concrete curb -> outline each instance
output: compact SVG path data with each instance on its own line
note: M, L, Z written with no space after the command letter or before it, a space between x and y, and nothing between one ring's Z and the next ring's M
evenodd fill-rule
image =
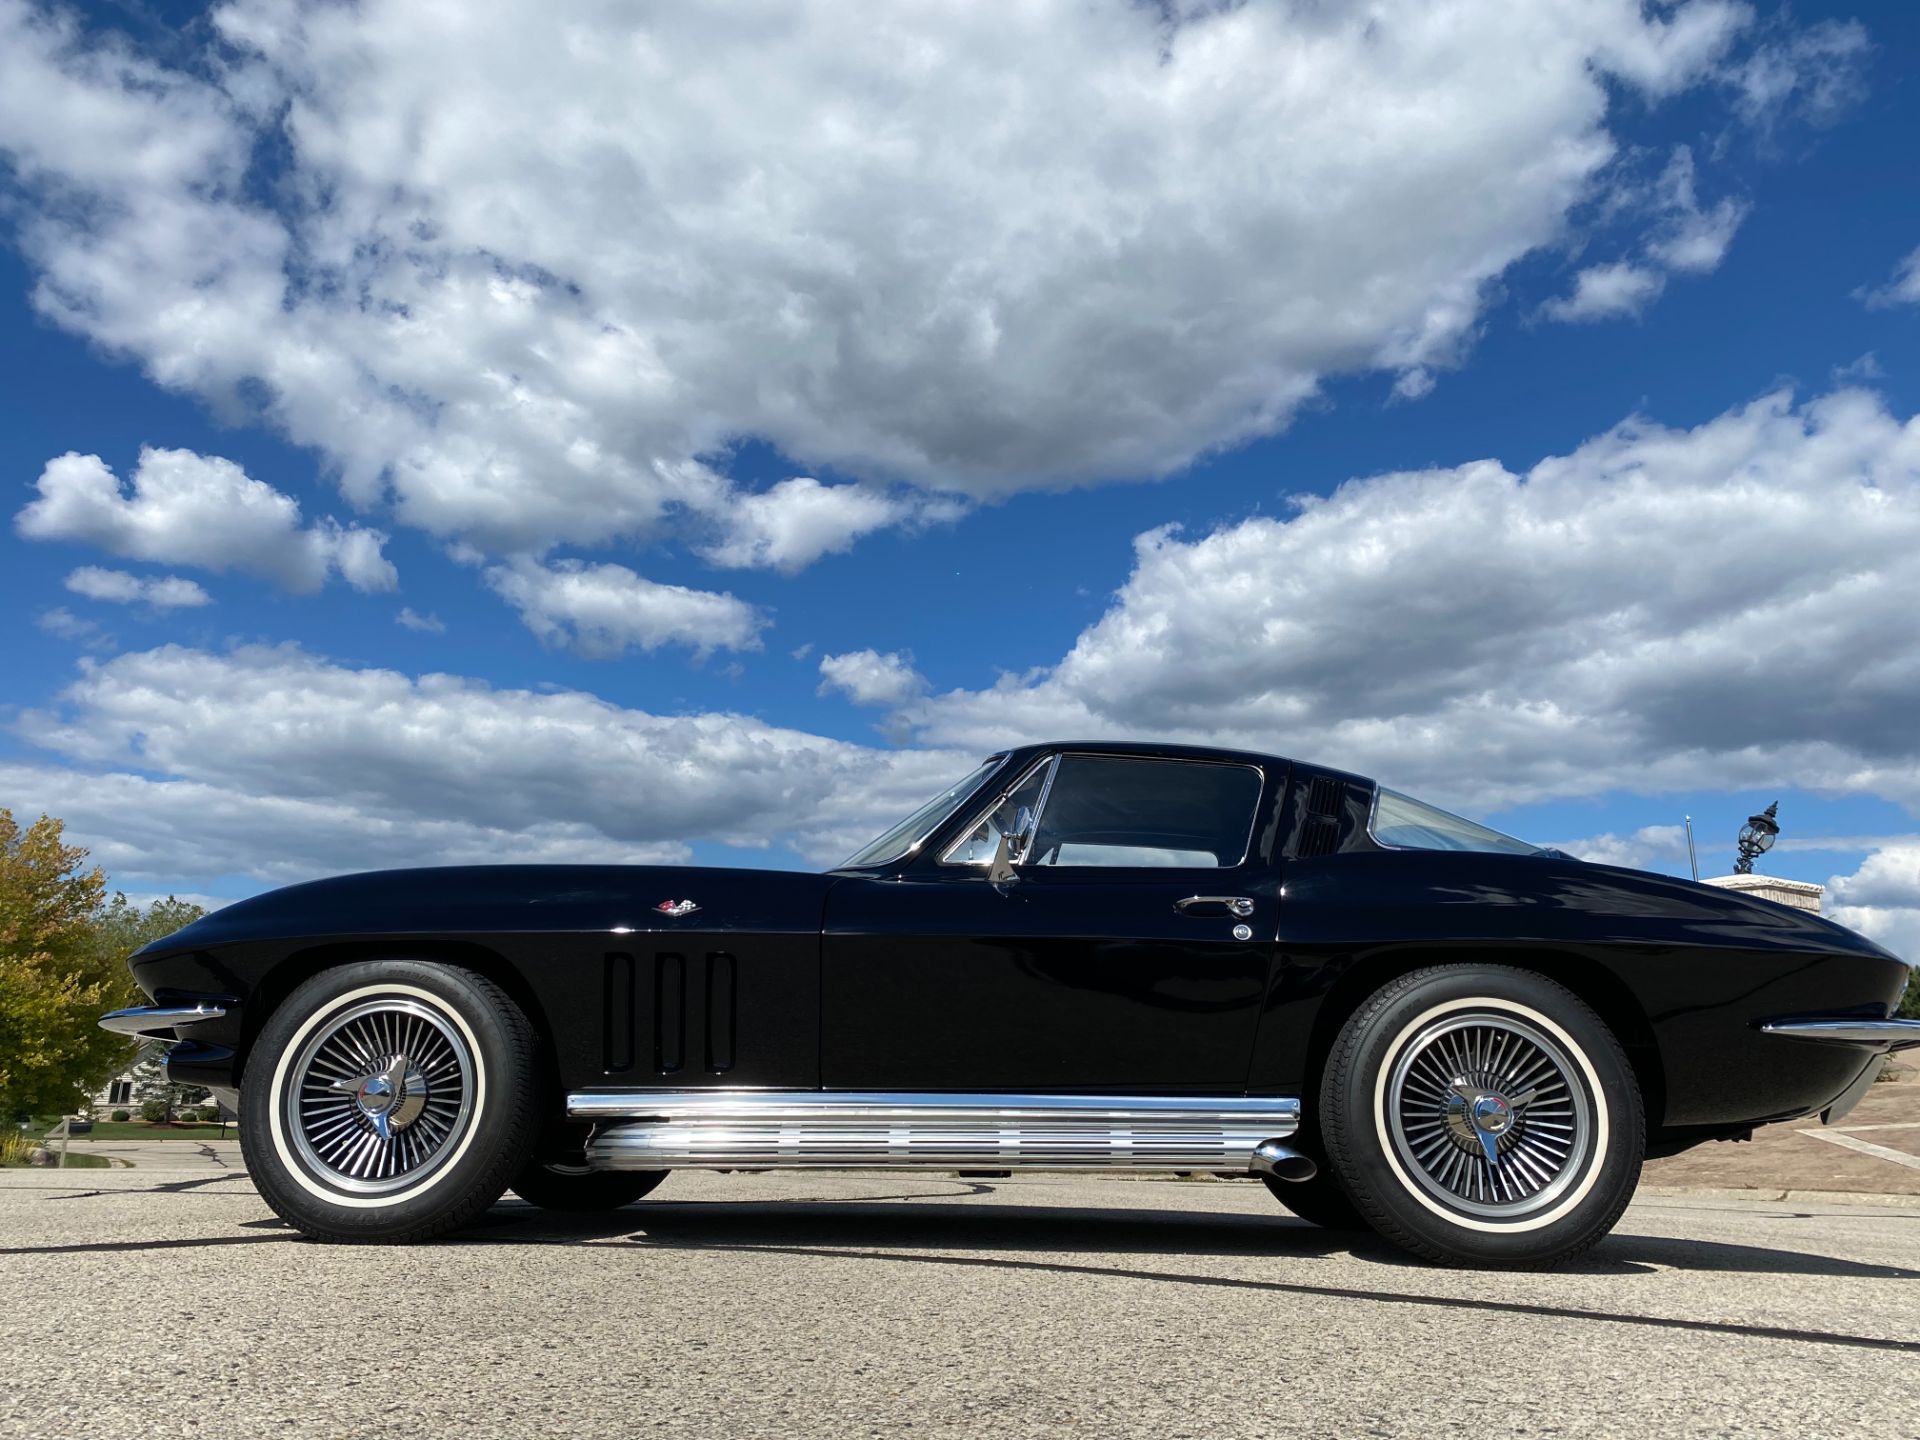
M1636 1198L1681 1198L1744 1201L1769 1203L1822 1204L1920 1209L1920 1194L1907 1194L1768 1188L1695 1187L1641 1185L1636 1192Z

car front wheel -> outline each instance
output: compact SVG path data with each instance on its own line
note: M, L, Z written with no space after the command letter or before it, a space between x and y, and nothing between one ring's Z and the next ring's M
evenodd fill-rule
M476 1218L497 1200L525 1163L536 1136L534 1033L523 1013L499 987L475 972L440 963L399 959L361 962L327 970L305 982L266 1020L243 1077L240 1134L248 1168L263 1198L287 1222L310 1237L334 1242L405 1243L432 1238Z
M1596 1013L1572 992L1539 974L1502 966L1465 964L1419 970L1383 986L1346 1022L1333 1047L1321 1090L1320 1117L1330 1162L1359 1211L1381 1235L1424 1257L1445 1263L1521 1268L1547 1267L1595 1244L1618 1222L1638 1181L1644 1149L1644 1117L1636 1078L1616 1038Z

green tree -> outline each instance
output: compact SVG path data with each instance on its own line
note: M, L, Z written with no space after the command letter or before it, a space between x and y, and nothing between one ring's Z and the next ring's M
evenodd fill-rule
M82 1081L125 1053L124 1047L92 1023L100 1012L127 998L131 984L107 973L98 951L93 923L106 879L100 869L82 870L87 851L64 843L62 822L45 816L23 831L9 810L0 809L0 1110L11 1116L62 1112L72 1106Z
M199 907L169 898L144 909L119 895L104 903L105 875L98 867L84 868L87 851L64 842L62 821L45 816L23 830L9 810L0 807L0 1116L67 1113L91 1090L132 1059L134 1048L128 1040L97 1028L101 1012L140 1001L124 961L135 948L198 917Z
M1910 972L1909 981L1899 1012L1900 1016L1905 1018L1920 1019L1920 968Z

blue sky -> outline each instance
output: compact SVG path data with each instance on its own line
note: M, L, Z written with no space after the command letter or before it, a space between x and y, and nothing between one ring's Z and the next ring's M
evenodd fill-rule
M1920 232L1911 156L1920 125L1920 19L1901 7L1600 6L1529 36L1490 11L1442 35L1388 5L1380 37L1264 7L1036 9L1035 34L936 4L855 35L847 13L776 25L723 14L602 37L660 65L655 106L594 64L535 48L516 74L513 31L431 34L396 7L52 7L0 4L0 464L10 496L0 550L8 661L0 711L0 803L61 809L127 890L234 896L322 869L487 855L816 864L993 744L1068 731L1216 739L1354 765L1535 838L1678 873L1670 826L1693 814L1708 874L1724 869L1741 818L1777 798L1788 840L1768 868L1821 883L1850 876L1857 923L1920 938L1920 747L1904 734L1920 685L1899 601L1910 589L1920 362L1920 283L1899 284ZM236 474L299 505L280 528L223 531ZM1566 491L1543 526L1518 478L1560 456ZM1482 514L1445 498L1478 460L1506 467ZM200 605L102 598L169 575L201 587ZM384 537L357 570L315 536L323 522ZM613 713L644 715L643 733L599 755ZM427 675L458 677L460 711L422 697ZM1646 574L1607 550L1646 525ZM142 451L180 452L171 502ZM444 58L437 88L412 63L427 45ZM1151 564L1135 538L1174 526Z

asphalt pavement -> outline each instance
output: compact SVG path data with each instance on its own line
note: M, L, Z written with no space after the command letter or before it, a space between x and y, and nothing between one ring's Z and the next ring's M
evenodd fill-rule
M0 1435L112 1437L1095 1435L1915 1435L1920 1419L1920 1205L1644 1198L1616 1234L1570 1270L1522 1275L1447 1271L1287 1218L1257 1184L1040 1177L982 1180L883 1174L674 1175L649 1201L605 1217L557 1217L509 1200L460 1240L410 1249L318 1246L281 1228L235 1162L215 1152L127 1169L0 1172L0 1337L6 1357Z

